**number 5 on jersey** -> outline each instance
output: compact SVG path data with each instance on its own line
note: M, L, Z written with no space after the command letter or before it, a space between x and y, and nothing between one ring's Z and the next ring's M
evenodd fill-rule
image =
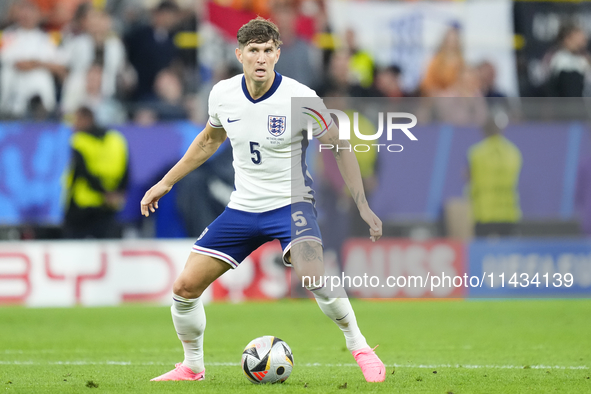
M253 156L254 155L251 159L253 163L257 165L261 164L262 160L261 155L260 149L259 151L260 144L257 142L250 141L250 152Z
M300 227L306 226L307 225L307 221L305 217L303 215L303 211L297 211L292 214L292 218L294 222L295 226Z

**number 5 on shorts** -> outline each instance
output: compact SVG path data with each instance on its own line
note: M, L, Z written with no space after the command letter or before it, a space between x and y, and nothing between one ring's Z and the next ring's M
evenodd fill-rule
M295 226L300 227L305 226L307 225L307 221L303 215L303 212L301 211L297 211L292 214L292 217L294 221Z

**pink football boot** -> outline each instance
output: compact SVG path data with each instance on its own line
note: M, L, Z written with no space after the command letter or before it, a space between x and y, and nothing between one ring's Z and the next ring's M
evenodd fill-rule
M205 369L199 373L195 373L189 368L185 366L181 363L177 363L174 369L158 377L151 379L151 381L184 381L182 380L193 381L204 380L205 374Z
M386 376L385 367L383 363L376 354L373 349L368 347L351 353L360 367L365 378L367 382L383 382Z

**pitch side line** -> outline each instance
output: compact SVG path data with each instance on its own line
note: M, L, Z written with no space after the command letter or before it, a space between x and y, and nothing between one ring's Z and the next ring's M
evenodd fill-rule
M462 364L386 364L386 367L431 369L440 368L454 368L477 369L547 369L570 370L584 370L591 369L587 366L570 366L548 365L484 365ZM0 365L24 365L28 366L57 365L102 365L137 366L172 365L172 363L154 362L105 361L50 361L46 362L24 361L14 361L0 360ZM352 363L335 364L311 363L304 363L297 366L312 367L356 367L359 365ZM214 362L205 364L208 366L239 366L242 364L235 362Z
M27 354L31 355L40 354L70 353L83 353L85 354L93 352L96 353L112 353L112 350L100 350L78 349L72 349L67 351L55 349L37 349L33 350L9 349L0 350L0 354ZM165 348L163 349L138 349L128 352L131 353L146 353L179 352L179 348Z

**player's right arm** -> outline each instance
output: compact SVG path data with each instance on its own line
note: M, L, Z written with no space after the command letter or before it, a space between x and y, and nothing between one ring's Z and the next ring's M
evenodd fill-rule
M204 130L198 134L184 155L169 171L159 182L147 191L141 201L141 214L147 217L157 209L159 200L172 189L173 185L204 163L207 159L213 155L219 147L225 140L227 136L224 128L214 128L208 122Z

